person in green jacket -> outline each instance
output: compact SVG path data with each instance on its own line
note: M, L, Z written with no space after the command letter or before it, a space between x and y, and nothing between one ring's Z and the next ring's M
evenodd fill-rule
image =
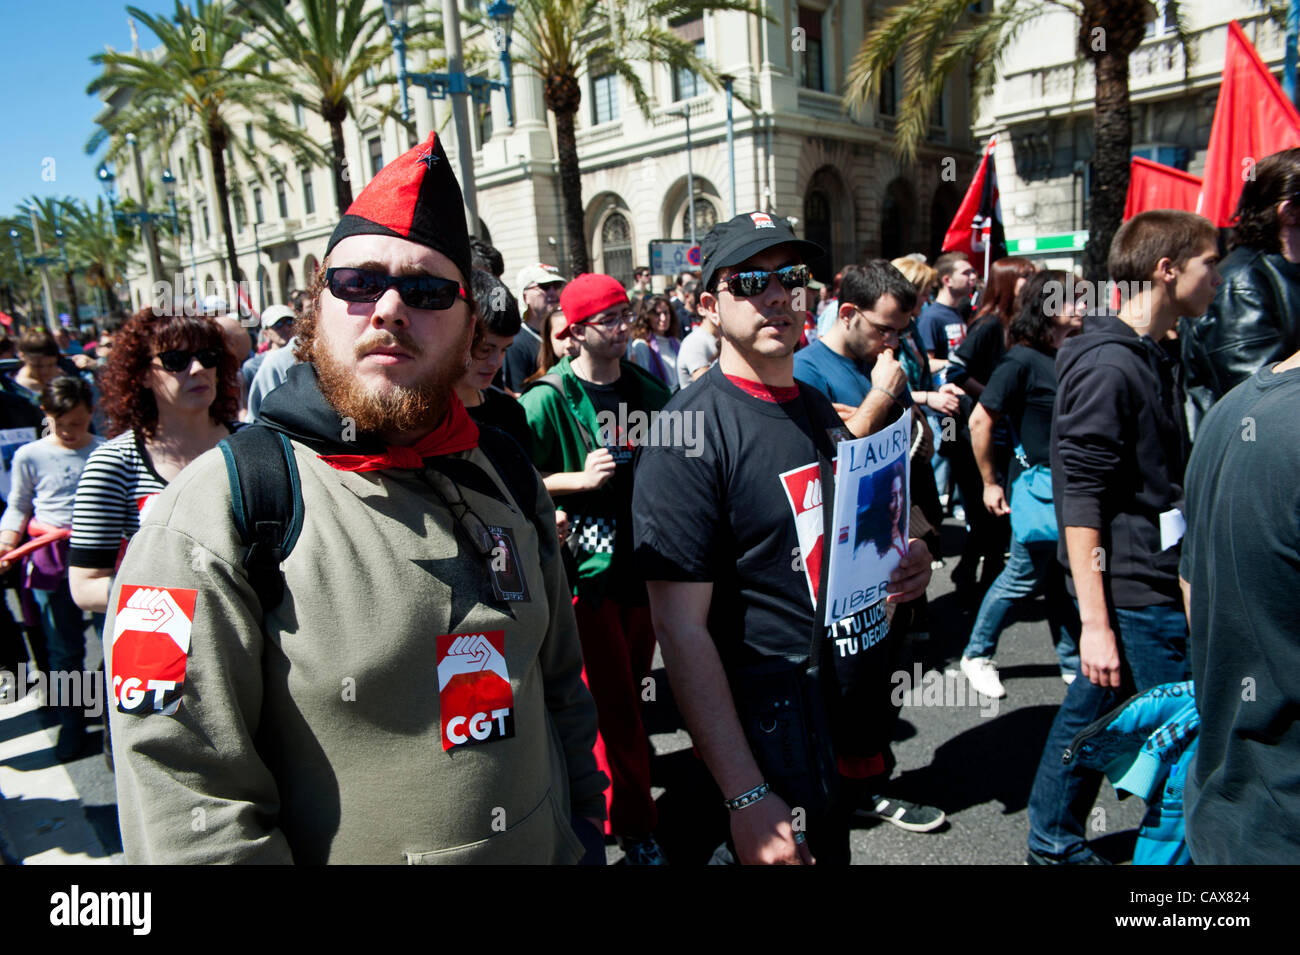
M579 342L579 355L562 359L520 397L535 444L533 458L549 492L566 509L571 523L568 544L575 558L574 606L589 686L594 697L612 779L610 826L626 851L629 864L663 864L663 856L653 836L658 816L650 793L649 744L639 711L641 686L652 665L654 638L645 588L632 563L631 509L634 449L649 436L653 419L671 396L660 380L624 358L632 309L622 285L609 275L587 274L575 278L561 293L561 307L568 323L564 334Z

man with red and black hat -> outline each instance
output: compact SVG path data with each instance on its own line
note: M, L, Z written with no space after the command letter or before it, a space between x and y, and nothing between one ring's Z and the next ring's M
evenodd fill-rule
M341 218L312 291L314 305L297 324L300 363L262 405L259 423L197 460L158 497L117 574L106 628L121 830L129 862L570 863L588 854L603 863L603 776L594 762L595 707L581 679L582 659L560 559L551 500L519 447L494 428L475 426L453 388L467 366L472 329L470 251L460 190L436 135L376 175ZM243 528L269 487L244 497L249 434L287 452L296 531L266 566L247 544ZM265 575L279 572L283 594L267 589Z
M567 323L562 335L578 341L578 355L561 359L553 371L535 383L521 398L533 438L535 463L552 495L567 512L571 523L568 542L575 555L574 602L588 682L596 702L612 783L610 818L612 831L621 840L629 864L662 864L663 857L653 837L658 815L650 793L649 744L640 715L641 692L652 663L654 639L644 585L632 562L631 512L634 447L644 442L652 418L669 399L669 390L656 378L625 359L632 310L624 288L614 277L601 274L583 274L570 281L561 294L560 304Z
M796 237L785 219L754 211L717 225L704 237L701 308L722 330L718 363L670 401L637 461L634 503L635 558L647 584L656 629L677 705L730 813L730 836L713 857L720 864L848 863L851 801L841 796L834 737L844 735L846 718L874 718L853 694L853 674L840 674L839 650L848 633L824 628L826 548L836 443L847 434L828 398L794 378L794 349L802 333L809 260L821 254L819 246ZM930 556L923 543L913 539L888 587L890 604L920 597L930 577ZM848 631L865 638L886 631L890 607L878 603ZM702 423L704 432L693 449L666 439L669 424L689 419ZM888 687L874 709L889 714Z

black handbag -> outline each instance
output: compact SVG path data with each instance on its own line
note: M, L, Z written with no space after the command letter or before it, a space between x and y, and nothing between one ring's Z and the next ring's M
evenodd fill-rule
M823 493L823 541L817 603L814 613L809 656L806 663L793 664L786 659L775 659L738 670L731 684L737 712L757 764L774 792L794 808L803 808L810 817L825 814L837 797L839 775L832 744L820 651L825 640L824 618L833 524L833 475L829 459L819 446L818 453Z

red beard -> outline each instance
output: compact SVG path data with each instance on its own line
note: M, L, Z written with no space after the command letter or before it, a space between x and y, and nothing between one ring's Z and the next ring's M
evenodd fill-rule
M352 419L358 432L397 433L428 431L437 426L446 414L454 385L464 373L473 326L468 324L461 340L424 378L410 386L392 386L382 392L372 391L360 382L353 370L338 363L329 351L329 344L318 335L313 352L321 391L326 400L342 417ZM424 353L402 327L366 335L352 347L356 359L377 348L397 346L418 360Z

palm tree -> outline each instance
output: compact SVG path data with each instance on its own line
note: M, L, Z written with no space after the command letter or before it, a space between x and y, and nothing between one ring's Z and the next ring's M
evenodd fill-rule
M930 113L950 75L967 69L975 82L990 90L1000 59L1022 27L1045 11L1064 8L1078 17L1078 54L1093 63L1095 74L1095 136L1088 244L1085 253L1085 274L1093 282L1106 278L1106 259L1111 239L1121 224L1129 177L1132 117L1128 83L1130 55L1143 40L1145 24L1155 16L1156 7L1148 0L1004 0L988 13L972 13L969 0L908 0L889 10L865 38L846 76L845 107L860 112L875 99L884 75L902 55L904 95L898 109L895 150L904 161L913 160L928 128ZM1185 27L1180 18L1175 28L1187 51Z
M121 309L115 290L116 285L123 281L127 265L130 239L121 235L103 198L97 198L94 208L82 203L77 203L69 207L65 225L68 248L86 268L86 282L88 286L103 290L111 312L118 313Z
M711 64L695 55L693 44L679 37L665 25L668 20L700 18L707 11L735 10L763 16L759 3L748 0L517 0L514 33L523 48L514 57L514 63L536 74L542 80L544 104L556 117L556 140L568 247L570 251L569 272L576 275L590 270L574 121L582 99L578 75L595 65L618 76L628 85L643 116L651 116L651 103L636 67L643 63L668 65L672 70L689 69L715 90L722 87L722 80ZM485 24L482 13L466 12L467 21Z
M178 1L172 19L154 16L131 6L127 12L156 35L162 46L156 53L120 53L111 50L90 58L105 69L87 88L88 93L128 94L131 104L113 114L88 142L87 152L95 152L104 141L133 132L140 136L158 131L160 114L178 117L180 122L166 124L159 152L168 155L182 125L189 124L208 153L217 193L217 207L231 279L239 274L229 203L230 199L228 157L241 156L250 169L260 172L267 159L232 131L232 122L237 113L273 140L289 145L304 166L324 155L305 133L278 115L277 106L305 103L286 76L268 69L262 54L245 44L244 35L252 28L218 0L193 0L192 6Z
M60 242L69 210L77 201L70 198L60 198L31 196L20 205L21 211L29 216L35 216L40 230L44 255L50 257L61 254L64 286L69 314L74 322L78 321L79 307L79 297L74 274L77 268L74 254L70 256L66 241ZM51 331L58 330L57 314L46 317Z
M300 0L296 14L280 0L239 0L239 7L253 25L264 30L265 42L252 41L267 59L293 64L300 91L315 103L315 108L330 127L335 197L340 215L351 205L353 197L345 160L343 122L354 112L348 93L354 83L393 54L387 38L382 8L375 6L366 11L368 0ZM413 24L412 31L427 29L427 25Z

